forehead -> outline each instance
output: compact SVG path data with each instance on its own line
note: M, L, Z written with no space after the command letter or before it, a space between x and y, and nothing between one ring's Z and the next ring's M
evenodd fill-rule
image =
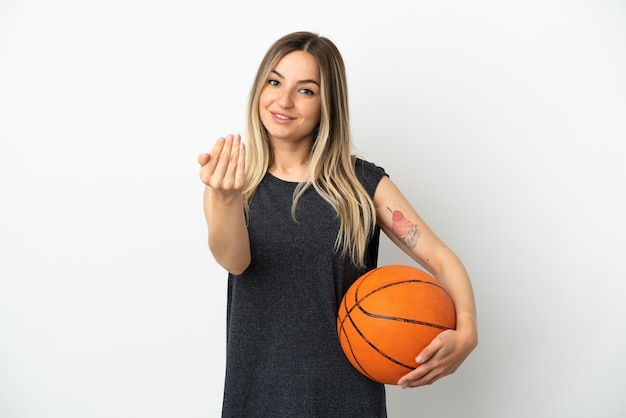
M302 51L293 51L282 57L276 64L274 71L286 78L291 78L299 80L311 80L319 82L319 66L313 55L308 52Z

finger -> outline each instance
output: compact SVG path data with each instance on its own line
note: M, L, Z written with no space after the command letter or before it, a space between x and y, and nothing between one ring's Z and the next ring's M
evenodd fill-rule
M410 387L429 373L429 369L428 366L420 366L415 369L401 377L397 384L403 388Z
M435 339L419 353L415 360L418 364L418 367L401 378L398 383L401 387L414 387L428 384L432 378L428 378L435 366L433 363L436 359L433 359L434 355L440 351L443 345L436 339Z
M432 340L418 355L415 360L418 364L422 364L426 362L431 359L434 355L442 349L443 345L439 335Z
M201 166L199 176L200 176L200 180L206 185L208 185L210 177L210 174L208 168L208 163L210 160L210 154L206 153L198 155L198 162Z
M419 367L403 376L398 382L398 384L401 388L416 387L432 384L435 381L440 377L435 369L427 366L429 365L419 366Z
M404 383L405 384L400 387L404 389L407 388L414 388L424 386L431 385L443 377L441 374L437 374L434 370L419 379L414 380L410 380Z
M198 163L202 166L206 165L208 162L210 158L210 155L207 153L203 153L198 156Z
M244 142L240 142L239 151L239 158L237 162L236 179L235 177L236 186L243 188L245 184L245 146Z
M223 180L226 178L230 164L233 145L233 135L228 135L223 141L220 154L219 153L213 174L215 178Z
M214 173L217 165L219 161L219 157L222 152L224 145L225 141L225 137L219 137L210 152L205 159L206 159L206 163L201 167L200 173L200 177L203 183L209 185L216 186ZM204 157L200 156L198 158L199 162L203 162Z
M208 161L209 172L212 173L216 170L215 169L219 162L219 158L223 150L225 143L226 139L224 137L220 137L216 142L213 147L209 154L210 154L209 163Z
M233 139L231 144L230 157L228 160L228 164L226 172L225 177L226 182L225 187L232 187L236 185L237 171L239 167L239 160L241 148L241 139L240 135L236 135Z

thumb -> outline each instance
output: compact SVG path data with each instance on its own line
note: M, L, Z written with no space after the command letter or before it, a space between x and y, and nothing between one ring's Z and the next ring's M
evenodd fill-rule
M198 156L198 163L202 166L206 165L208 163L210 156L208 153L203 153Z

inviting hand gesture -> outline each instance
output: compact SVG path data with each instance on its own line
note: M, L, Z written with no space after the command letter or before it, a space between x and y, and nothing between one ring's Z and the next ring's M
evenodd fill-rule
M225 137L219 138L210 153L200 154L197 160L201 166L200 175L201 181L216 192L224 194L230 194L234 192L241 192L245 183L245 147L239 134L235 135L230 134Z

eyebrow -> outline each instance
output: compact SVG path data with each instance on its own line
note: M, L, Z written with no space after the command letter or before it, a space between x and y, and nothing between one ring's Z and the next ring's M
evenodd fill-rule
M319 88L320 86L321 85L317 81L309 79L305 79L303 80L299 80L297 84L310 83L317 85ZM277 71L275 70L273 70L270 72L276 75L282 79L285 79L285 77Z

